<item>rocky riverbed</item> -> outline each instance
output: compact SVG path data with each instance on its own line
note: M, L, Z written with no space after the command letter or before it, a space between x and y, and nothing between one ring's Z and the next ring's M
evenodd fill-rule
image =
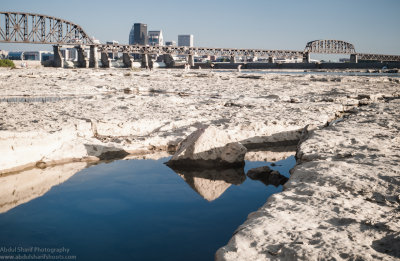
M122 69L47 69L0 69L0 153L0 187L7 180L5 198L11 202L17 201L19 196L12 187L21 182L14 172L29 168L39 171L44 168L53 168L63 163L95 161L146 155L150 158L156 152L173 153L181 141L194 131L209 125L225 131L232 142L240 142L247 148L246 159L275 161L288 153L282 150L276 153L276 146L297 145L297 164L283 192L272 197L239 228L227 245L216 253L216 260L254 260L275 259L290 260L343 259L386 260L399 259L399 226L400 182L399 107L400 87L399 78L387 76L373 77L278 74L254 74L200 70L184 72L180 70L134 71ZM68 169L82 169L87 163L77 165ZM5 202L0 203L8 209L12 207ZM61 183L67 176L54 182ZM30 199L26 194L23 203Z

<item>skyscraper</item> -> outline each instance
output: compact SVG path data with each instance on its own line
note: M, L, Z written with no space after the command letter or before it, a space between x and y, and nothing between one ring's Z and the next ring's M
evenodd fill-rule
M133 25L130 31L129 36L129 45L135 44L134 43L134 25Z
M134 25L134 40L133 44L147 45L148 44L147 25L148 24L136 23Z
M152 46L163 46L164 44L163 35L161 30L159 31L149 31L148 34L149 45Z
M178 46L184 46L193 47L193 35L178 35Z
M130 45L134 44L147 45L148 43L147 28L147 24L137 23L135 23L132 27L129 34L129 43Z

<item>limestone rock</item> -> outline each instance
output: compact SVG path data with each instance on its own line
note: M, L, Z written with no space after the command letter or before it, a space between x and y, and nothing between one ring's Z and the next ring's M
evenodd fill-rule
M277 171L271 169L267 166L263 166L261 167L251 169L247 172L247 176L252 179L254 180L258 180L265 184L266 186L271 185L277 187L286 183L289 179L282 175Z
M190 135L184 140L181 143L176 153L167 164L168 166L176 165L187 166L200 165L204 167L217 166L226 166L231 165L240 166L244 165L244 157L247 150L243 145L237 142L232 142L229 136L226 132L222 131L215 127L211 126L199 129Z

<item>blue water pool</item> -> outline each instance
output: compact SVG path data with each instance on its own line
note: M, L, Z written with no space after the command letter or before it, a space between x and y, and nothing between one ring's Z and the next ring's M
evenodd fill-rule
M122 160L92 166L79 172L60 185L55 186L42 196L15 207L0 215L0 248L11 254L41 254L71 256L81 260L213 260L216 250L226 244L238 226L244 222L248 214L262 206L270 195L281 191L281 186L276 187L247 177L242 173L227 170L221 177L220 172L193 170L193 173L176 173L164 164L167 158L157 160ZM276 169L286 176L295 163L294 157L278 162L271 168ZM265 162L246 162L244 173L249 169L270 164Z

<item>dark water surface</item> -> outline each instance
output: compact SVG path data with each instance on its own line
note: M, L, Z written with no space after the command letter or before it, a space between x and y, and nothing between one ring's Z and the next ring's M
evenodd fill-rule
M62 248L69 249L68 255L76 256L80 260L213 260L216 250L228 242L236 228L245 221L248 214L262 206L271 194L281 191L281 187L267 186L259 181L244 177L235 185L229 184L231 177L226 181L207 175L181 176L163 164L167 159L155 160L122 160L90 167L81 171L62 184L54 187L46 194L27 203L16 207L0 215L0 247L21 247ZM293 156L270 168L276 169L286 176L295 163ZM246 162L245 173L248 169L271 164L265 162Z

